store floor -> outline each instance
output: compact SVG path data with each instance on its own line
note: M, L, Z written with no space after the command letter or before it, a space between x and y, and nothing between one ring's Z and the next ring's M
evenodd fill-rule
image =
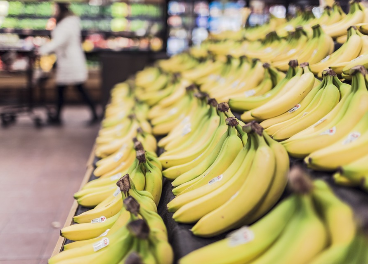
M59 237L58 223L63 226L73 201L73 193L78 190L86 169L85 166L98 130L98 124L92 127L85 127L84 122L90 117L87 109L83 107L67 107L63 113L64 125L60 127L45 127L41 129L34 128L33 123L27 119L21 119L14 125L5 129L0 128L0 264L45 264L50 256Z

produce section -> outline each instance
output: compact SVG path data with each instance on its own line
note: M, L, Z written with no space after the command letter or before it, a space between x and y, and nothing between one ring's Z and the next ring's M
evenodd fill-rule
M367 9L357 1L351 1L349 14L344 14L338 4L326 9L320 18L316 18L307 9L289 21L272 18L268 24L255 28L245 28L238 31L213 34L200 45L149 66L126 81L118 84L112 89L110 102L106 109L93 153L96 158L93 170L88 182L74 196L79 206L74 217L74 224L65 226L60 232L66 243L48 263L182 263L349 263L362 264L368 262L367 211L368 197L367 154L368 81L367 64ZM337 49L336 40L342 43Z

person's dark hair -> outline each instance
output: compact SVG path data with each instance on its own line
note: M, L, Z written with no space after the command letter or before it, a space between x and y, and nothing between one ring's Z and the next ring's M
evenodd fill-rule
M56 21L56 25L57 24L63 20L65 18L69 16L73 15L73 13L69 8L69 3L62 3L56 2L56 4L58 7L59 11L57 15L55 17Z

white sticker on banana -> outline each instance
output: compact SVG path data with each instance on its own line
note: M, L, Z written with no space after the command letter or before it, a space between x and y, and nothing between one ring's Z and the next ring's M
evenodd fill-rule
M108 229L99 236L98 235L98 239L99 237L103 237L107 235L110 230L111 229Z
M292 113L299 109L301 106L302 105L298 104L296 105L288 111L288 113Z
M336 132L336 128L335 126L331 128L326 130L319 134L322 135L334 135Z
M103 238L101 241L97 242L94 245L93 243L93 248L95 252L101 250L103 248L107 247L109 244L109 239L107 238Z
M345 145L351 143L356 140L361 136L361 133L359 132L351 132L343 142L342 144Z
M102 216L97 218L96 218L92 220L91 219L91 223L102 223L106 221L108 219L104 216Z
M245 226L233 232L228 235L229 246L232 247L233 247L251 242L252 241L253 241L255 236L254 233L249 227Z
M222 180L223 178L223 174L220 175L210 180L208 183L210 185L214 183Z

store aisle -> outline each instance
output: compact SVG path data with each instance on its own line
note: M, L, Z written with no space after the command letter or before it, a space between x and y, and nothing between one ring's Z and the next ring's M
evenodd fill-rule
M98 125L91 127L85 127L84 123L89 117L88 109L76 107L67 107L63 113L64 125L60 127L47 127L37 130L29 120L19 120L17 124L6 129L0 128L0 258L0 264L45 264L50 256L59 236L59 228L52 227L58 224L63 225L73 201L73 193L78 190L85 171L85 166L98 130Z

